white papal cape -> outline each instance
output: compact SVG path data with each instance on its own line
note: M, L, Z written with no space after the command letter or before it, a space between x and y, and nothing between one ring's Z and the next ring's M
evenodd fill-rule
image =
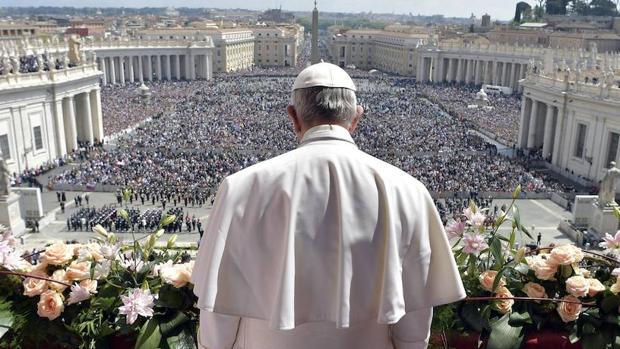
M264 320L274 330L293 329L303 324L315 322L331 322L334 328L346 328L371 321L377 324L395 324L407 313L463 299L465 294L442 224L431 197L424 185L406 173L359 150L347 130L339 126L321 125L307 131L297 149L250 167L226 178L220 186L195 264L192 279L199 309L238 317Z

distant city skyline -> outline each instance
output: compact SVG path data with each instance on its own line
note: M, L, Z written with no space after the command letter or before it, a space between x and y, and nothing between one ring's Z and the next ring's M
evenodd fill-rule
M318 0L318 6L320 10L330 12L348 12L352 13L367 12L382 13L434 15L439 14L449 17L468 17L473 13L479 18L487 12L493 19L508 20L513 17L516 4L519 0L476 0L472 1L460 0L387 0L379 2L375 0L350 0L324 1ZM32 0L25 2L21 0L5 0L2 5L8 7L14 6L18 7L25 6L48 6L97 7L165 7L169 6L180 7L235 8L240 8L254 10L264 10L270 8L276 8L281 6L283 10L294 11L311 11L313 7L313 0L289 0L285 1L271 0L213 0L209 1L199 0L180 0L176 1L156 0L136 0L129 3L117 0ZM535 1L529 1L533 6Z

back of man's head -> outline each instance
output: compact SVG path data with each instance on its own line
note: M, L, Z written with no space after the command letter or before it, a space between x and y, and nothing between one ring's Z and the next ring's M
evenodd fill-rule
M356 88L350 76L341 68L332 64L323 62L311 66L303 70L297 77L293 86L291 103L300 119L307 125L314 125L323 123L338 124L348 127L357 114L357 101L355 93Z

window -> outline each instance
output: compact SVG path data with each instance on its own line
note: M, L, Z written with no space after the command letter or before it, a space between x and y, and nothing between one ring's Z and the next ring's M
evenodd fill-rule
M613 160L615 163L617 157L619 141L620 141L620 134L611 131L608 146L607 158L605 163L603 164L606 169L610 164Z
M579 158L583 158L584 154L584 150L586 137L587 133L587 126L584 124L578 124L577 135L577 139L575 144L574 155L574 156Z
M36 150L44 149L43 148L43 143L41 130L41 126L37 126L33 128L34 137L35 149Z
M6 160L11 158L10 150L9 145L8 135L4 134L5 135L0 135L0 150L2 153L3 158Z

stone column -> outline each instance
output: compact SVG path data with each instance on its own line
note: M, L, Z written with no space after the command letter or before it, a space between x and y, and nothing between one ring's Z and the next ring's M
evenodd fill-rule
M178 55L175 55L175 72L176 78L177 80L181 80L180 60L180 55L176 54Z
M542 151L543 159L550 157L552 157L553 145L553 116L554 106L547 104L547 108L545 120L545 125L543 143L543 149Z
M454 61L452 58L448 58L448 69L447 76L446 78L447 82L451 82L454 80L454 76L453 72L454 68Z
M493 62L491 61L487 61L486 64L485 72L485 76L484 83L488 85L492 83L492 76Z
M458 59L457 66L456 82L458 83L462 82L463 66L463 59Z
M92 133L94 138L100 141L104 139L104 131L102 122L101 99L100 94L100 90L101 89L97 88L92 90L88 93L89 95L90 106L91 116Z
M474 84L476 85L480 85L481 79L481 75L482 67L481 68L482 62L483 61L477 60L475 62L475 70L474 74L475 74L474 80Z
M201 64L202 62L202 74L201 78L205 79L209 79L208 72L208 55L206 54L202 56Z
M529 126L528 133L527 148L532 148L535 146L536 136L536 125L538 117L538 101L534 100L532 100L532 106L531 110Z
M166 77L168 81L172 80L171 71L171 57L170 55L166 55Z
M161 57L160 55L156 55L155 57L156 61L156 78L161 81L162 80L163 80L162 76Z
M213 67L213 63L212 54L210 50L206 56L207 60L207 78L210 79L212 78Z
M518 145L519 148L523 149L527 148L528 139L529 131L529 126L531 115L531 104L532 102L530 98L524 96L522 97L521 110L520 123Z
M107 85L107 76L106 63L106 59L105 57L101 57L100 59L99 57L100 65L100 69L103 73L102 78L102 85Z
M120 56L119 59L119 72L120 82L123 86L125 83L125 58L124 56Z
M499 62L495 61L493 62L492 75L492 80L493 85L499 85L499 73L498 75Z
M502 62L502 67L500 79L500 85L503 86L507 86L506 79L507 68L507 64L506 62Z
M74 97L72 96L63 99L63 118L66 148L69 152L78 148L77 137L77 130L75 116L75 112Z
M63 156L67 154L66 142L65 135L65 127L63 117L63 104L62 99L51 102L51 104L54 121L55 136L56 150L57 156ZM101 60L103 63L104 59ZM105 72L104 75L105 78Z
M465 60L465 77L464 81L467 85L468 84L471 82L470 78L471 74L471 65L472 61L468 59L469 60Z
M111 57L110 58L110 83L115 85L116 81L115 64L114 60L114 56L113 56Z
M563 108L558 108L556 126L555 132L555 136L553 150L552 163L557 166L561 166L561 158L560 154L561 148L561 144L563 141L563 133L564 121Z
M144 77L143 60L143 56L138 56L138 69L139 73L138 77L141 84L142 83L144 82Z
M516 63L512 63L511 66L511 71L509 80L511 88L516 89L517 85L516 70L517 65Z
M190 54L186 56L186 57L190 58L188 60L188 68L186 74L188 74L190 80L194 80L196 79L195 64L195 58L193 54L191 52Z
M135 82L134 63L134 56L130 56L128 59L129 76L129 80L132 84L133 83Z
M153 81L153 73L152 56L150 55L147 56L147 67L146 65L147 71L147 77L146 77L148 81Z
M82 100L80 104L82 108L80 117L82 121L81 123L83 135L84 139L82 140L93 144L94 139L93 134L93 129L90 97L90 93L82 93L77 96ZM122 73L121 76L125 76ZM123 58L121 56L121 61Z

